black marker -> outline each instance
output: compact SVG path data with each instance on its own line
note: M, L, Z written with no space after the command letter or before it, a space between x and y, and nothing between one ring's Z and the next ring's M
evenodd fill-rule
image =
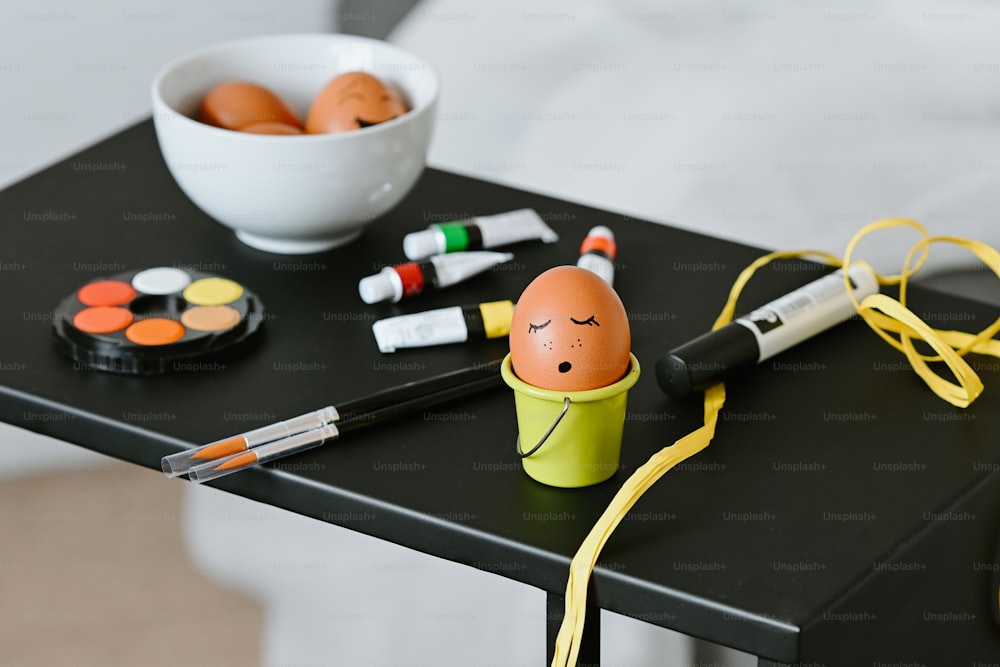
M743 316L717 330L705 334L673 350L656 363L655 372L660 387L670 398L681 399L718 381L732 371L759 363L851 317L856 311L844 287L842 270L838 270ZM878 291L878 280L869 266L861 264L851 268L849 275L854 296L858 301Z

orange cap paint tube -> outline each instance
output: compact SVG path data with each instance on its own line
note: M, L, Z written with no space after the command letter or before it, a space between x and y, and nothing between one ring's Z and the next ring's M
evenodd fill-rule
M614 262L617 253L617 249L613 233L607 226L596 226L590 230L587 236L583 241L580 248L580 256L577 262L577 266L587 269L595 273L608 283L608 285L613 285L614 271Z

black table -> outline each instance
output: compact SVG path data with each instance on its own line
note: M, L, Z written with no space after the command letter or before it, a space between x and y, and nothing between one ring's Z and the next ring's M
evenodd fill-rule
M617 288L632 317L633 348L644 372L629 398L621 469L605 484L573 491L545 487L519 469L513 397L506 387L364 433L330 446L214 482L222 489L539 587L549 593L550 627L558 626L569 560L622 481L654 452L701 424L701 398L675 404L659 392L651 370L662 353L710 327L735 277L761 250L431 169L404 202L350 246L306 258L270 255L249 248L194 207L175 186L157 149L151 122L145 121L0 193L0 302L6 310L0 352L0 420L153 469L167 453L390 386L500 357L507 351L506 340L379 354L369 328L375 318L436 307L516 297L532 278L551 265L575 263L579 243L591 225L606 224L618 235ZM590 604L759 655L763 664L988 664L1000 657L1000 631L993 619L1000 499L1000 380L993 358L974 358L988 388L970 410L954 409L930 393L896 353L858 321L849 322L727 383L728 399L713 445L663 478L637 505L606 546L592 581ZM93 277L162 264L220 273L250 286L267 306L264 340L245 355L207 370L144 379L82 370L57 354L51 338L51 310L72 290ZM401 236L435 221L532 206L562 235L558 245L518 245L514 264L459 286L396 305L364 306L356 292L357 279L402 258ZM997 316L992 307L915 288L910 302L932 325L977 330ZM757 305L821 275L827 268L791 260L761 272L748 288L743 304Z

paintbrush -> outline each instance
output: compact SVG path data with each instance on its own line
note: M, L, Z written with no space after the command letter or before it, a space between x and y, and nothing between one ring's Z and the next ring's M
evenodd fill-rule
M364 413L360 412L340 422L326 424L320 427L252 448L243 452L197 465L188 471L189 479L200 483L313 448L353 431L385 423L400 416L444 404L484 390L500 386L502 382L499 373L482 377L430 393L420 395Z
M380 423L406 413L430 407L501 384L498 361L493 361L392 387L336 406L329 406L280 422L216 441L200 447L164 457L161 461L161 469L169 477L190 473L194 468L202 468L201 482L209 471L226 462L229 467L220 469L233 471L251 465L284 456L315 446L344 432ZM240 455L247 455L236 463Z

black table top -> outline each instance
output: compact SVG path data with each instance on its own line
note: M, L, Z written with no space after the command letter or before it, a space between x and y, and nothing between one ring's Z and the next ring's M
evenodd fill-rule
M0 193L0 302L6 310L0 352L0 419L156 470L163 455L397 384L501 357L507 340L379 354L369 326L386 315L518 296L531 279L550 266L573 263L588 228L605 223L616 233L619 249L615 286L630 313L634 351L644 370L628 401L621 470L600 486L571 490L545 487L524 475L514 450L516 427L512 393L504 387L215 482L220 488L561 594L571 556L627 475L656 451L701 425L701 401L672 402L657 389L652 366L668 349L710 328L737 273L764 251L431 169L403 202L349 246L312 256L277 256L248 248L186 200L167 172L147 120ZM972 567L996 532L986 513L967 521L949 521L959 506L994 484L1000 464L1000 381L996 359L974 358L988 389L971 409L959 411L933 396L899 356L859 321L850 321L727 383L728 398L713 445L656 483L611 538L594 573L593 600L602 607L783 662L838 655L835 640L810 640L857 630L836 609L857 609L859 591L873 590L913 544L936 543L936 527L968 529L982 535L945 577L977 588L987 575ZM50 334L52 309L76 287L97 276L158 265L182 266L229 276L252 288L268 309L261 345L210 370L140 378L81 370L57 353ZM393 305L365 306L357 296L357 279L402 259L401 236L433 222L522 208L535 208L561 236L559 243L517 245L514 264L452 288ZM997 316L991 307L914 289L912 307L937 327L979 330ZM749 308L801 285L828 270L796 260L762 271L741 301ZM885 603L905 625L931 603L909 601L871 600L864 612ZM955 628L925 620L918 637ZM985 596L978 614L990 614Z

